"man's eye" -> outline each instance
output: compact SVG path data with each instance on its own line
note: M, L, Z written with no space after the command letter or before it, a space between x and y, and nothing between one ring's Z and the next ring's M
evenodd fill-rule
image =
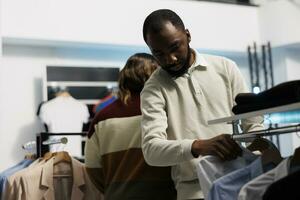
M178 45L176 45L172 47L171 51L175 51L181 46Z

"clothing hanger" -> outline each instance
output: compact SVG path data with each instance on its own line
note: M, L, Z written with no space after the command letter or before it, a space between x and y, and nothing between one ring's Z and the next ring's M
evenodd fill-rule
M53 155L54 159L54 165L59 164L57 163L64 162L71 163L72 160L69 154L67 153L69 152L63 151L59 152L57 152L53 153L54 157Z
M57 97L69 97L72 95L67 91L61 91L57 93L56 96Z
M25 157L25 159L30 160L35 160L36 158L36 154L26 154Z
M43 160L47 161L52 158L54 159L54 165L59 164L57 163L64 162L71 163L72 160L69 154L65 151L60 151L62 152L48 152L44 155Z
M53 156L52 153L53 152L48 152L44 154L43 159L43 160L47 161L48 160Z
M23 159L31 160L35 160L36 158L36 153L34 152L36 148L36 141L32 141L28 142L22 145L22 148L26 151L25 158Z
M257 137L257 139L256 137L248 147L247 145L247 149L253 152L254 151L260 151L262 153L266 150L271 148L273 149L277 149L277 148L273 143L266 139L265 138Z
M53 167L54 165L53 178L68 178L73 176L72 172L72 168L71 170L67 169L69 170L64 169L64 166L62 169L64 170L59 170L62 166L59 164L66 163L72 166L72 160L69 154L65 151L60 151L62 152L55 152L53 158L54 160ZM54 169L56 169L61 172L54 172L57 170Z
M261 160L264 171L269 165L273 165L277 166L283 159L280 153L280 152L274 144L270 141L264 138L257 138L246 148L253 152L254 151L260 151L261 153Z

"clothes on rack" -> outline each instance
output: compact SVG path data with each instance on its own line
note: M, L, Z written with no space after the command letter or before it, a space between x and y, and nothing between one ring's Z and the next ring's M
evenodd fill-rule
M238 200L261 200L268 186L284 177L288 176L289 163L289 159L287 158L282 161L277 167L257 177L246 184L242 187L240 191L238 196Z
M269 164L265 169L262 162L261 156L253 156L249 155L243 155L244 158L238 158L232 161L222 162L213 156L206 156L201 159L203 163L199 163L198 171L200 184L205 196L205 200L263 200L284 199L282 198L291 199L299 199L300 195L298 193L299 180L300 176L300 167L295 168L290 172L290 158L286 158L276 166ZM246 158L249 160L242 160Z
M26 171L31 169L35 166L39 164L43 164L45 161L41 159L37 159L28 166L28 167L21 170L11 175L7 180L5 189L3 192L2 199L5 200L13 199L17 199L17 193L20 189L20 179L22 175L26 173Z
M67 152L57 152L59 153L48 154L43 158L38 159L28 167L16 173L8 178L7 186L4 193L3 198L5 200L37 199L55 200L56 199L62 200L79 199L94 200L102 199L102 195L93 184L89 178L84 165L72 157L68 163L62 159L62 162L58 162L61 158L57 156L65 155Z
M41 106L40 113L40 117L43 123L47 124L48 128L49 128L49 132L55 133L82 132L83 124L88 122L89 118L89 112L87 106L83 103L77 100L69 95L62 95L55 98L45 103ZM50 151L54 152L64 150L69 152L73 156L82 157L81 147L80 149L82 140L81 135L76 137L68 137L68 146L62 149L62 145L50 145ZM57 136L49 136L52 137L59 137Z
M205 199L206 200L260 200L281 199L285 198L290 199L299 199L298 188L300 175L299 152L300 148L296 149L294 155L278 162L272 162L271 154L268 152L278 150L272 145L269 147L264 146L255 139L246 149L244 147L242 156L230 161L222 161L218 158L210 155L202 157L199 162L197 171L201 189L202 189ZM260 151L260 154L250 152L252 151Z
M204 198L208 198L208 194L211 189L214 182L218 179L233 171L240 169L247 166L259 157L248 150L244 148L243 149L243 155L234 160L224 162L219 159L218 157L209 155L210 156L205 156L201 158L198 164L198 168L197 172L201 188L203 192Z
M256 158L252 163L247 166L240 169L234 171L220 178L214 182L212 186L208 195L208 200L214 200L233 199L237 199L241 187L251 180L255 178L263 173L261 158Z
M3 191L5 190L5 185L7 181L8 178L15 173L29 166L33 161L32 159L24 159L16 165L7 169L4 171L0 173L0 199L1 199Z
M236 96L235 101L237 105L235 105L232 109L233 113L237 114L269 108L298 102L300 101L300 80L294 80L296 81L291 81L282 83L275 86L258 94L248 93L241 93Z

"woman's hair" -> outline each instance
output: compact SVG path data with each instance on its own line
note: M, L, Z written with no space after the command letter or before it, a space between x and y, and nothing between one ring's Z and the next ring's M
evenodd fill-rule
M118 96L123 103L127 104L128 100L133 96L131 95L137 94L139 95L143 88L145 83L158 66L157 62L156 61L152 55L145 53L137 53L130 57L127 61L124 68L120 71L118 83L119 83L119 89Z

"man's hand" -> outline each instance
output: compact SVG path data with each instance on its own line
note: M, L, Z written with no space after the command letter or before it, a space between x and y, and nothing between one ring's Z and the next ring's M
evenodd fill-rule
M214 155L218 157L222 160L232 160L237 158L237 156L241 156L242 154L242 150L238 144L233 140L229 134L222 134L217 136L210 139L204 140L195 140L192 145L192 149L191 151L194 157L198 157L200 155L204 156L205 155Z

